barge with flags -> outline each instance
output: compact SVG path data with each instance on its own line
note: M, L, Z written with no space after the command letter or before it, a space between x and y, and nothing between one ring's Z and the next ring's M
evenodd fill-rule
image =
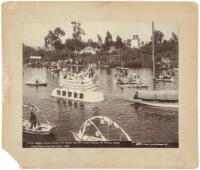
M96 81L97 81L96 75L95 77L95 72L94 68L90 68L90 66L86 72L82 72L78 74L76 74L69 72L66 73L64 69L60 74L59 83L60 87L54 89L51 94L52 97L64 99L69 100L73 100L83 102L88 102L92 103L95 102L99 102L104 101L104 94L96 89L98 88Z

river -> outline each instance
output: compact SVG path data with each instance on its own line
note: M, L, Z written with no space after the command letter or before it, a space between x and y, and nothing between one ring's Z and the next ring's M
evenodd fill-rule
M50 75L50 70L43 68L37 69L38 74L39 74L46 78L48 83L47 87L32 87L25 85L25 82L35 74L37 68L30 68L24 67L23 74L23 102L26 103L30 102L39 107L41 111L37 117L43 122L41 115L44 115L50 122L55 123L57 127L53 135L40 140L50 141L72 141L74 140L72 132L77 132L84 121L93 116L98 115L106 116L118 123L135 142L150 143L178 143L178 111L174 110L153 108L146 106L134 106L129 99L133 98L134 94L137 89L133 88L121 88L116 86L114 82L114 76L115 70L114 68L98 69L97 73L98 75L98 90L103 91L105 95L105 101L91 104L86 104L79 106L72 106L66 103L57 102L52 99L50 95L53 89L58 86L58 77ZM153 89L152 72L150 68L143 68L141 69L130 69L130 72L134 72L140 75L142 81L149 84L148 89ZM156 89L178 89L178 77L175 77L175 81L167 83L160 82L156 84ZM39 140L41 138L23 134L23 141L34 141L35 139ZM29 119L29 115L24 110L23 115L23 119Z

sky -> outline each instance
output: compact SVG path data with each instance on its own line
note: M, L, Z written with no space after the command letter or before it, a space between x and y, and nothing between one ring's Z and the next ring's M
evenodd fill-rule
M82 36L83 41L87 41L88 39L92 39L93 41L97 41L97 34L98 34L102 37L103 41L104 41L106 34L107 31L110 31L113 37L113 40L115 40L117 35L119 35L123 40L130 39L131 39L134 34L139 35L140 40L145 42L149 42L152 34L152 26L151 22L144 22L146 23L140 22L81 22L81 23L86 35ZM57 27L61 27L65 32L65 36L62 39L63 43L66 38L72 38L72 26L70 21L66 21L66 22L59 23L61 22L53 23L32 23L34 22L24 24L23 37L23 43L30 46L37 47L43 47L44 45L44 38L48 33L49 30L53 30ZM171 36L172 32L178 34L178 30L176 25L171 23L154 23L154 29L156 30L160 30L164 35L164 39L169 39Z

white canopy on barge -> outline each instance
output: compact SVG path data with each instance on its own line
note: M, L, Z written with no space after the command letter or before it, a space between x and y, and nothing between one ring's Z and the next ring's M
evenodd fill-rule
M153 100L168 101L178 101L178 91L176 90L164 90L154 91L141 90L137 91L137 97L138 99L149 100Z
M155 91L151 91L139 90L141 91L137 91L134 97L133 102L139 104L151 106L155 107L166 108L178 109L178 91L176 90L165 90Z

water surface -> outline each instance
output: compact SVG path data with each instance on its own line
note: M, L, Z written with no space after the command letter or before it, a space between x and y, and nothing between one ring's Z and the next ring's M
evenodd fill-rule
M24 103L32 103L38 106L41 111L37 116L40 121L44 121L41 115L44 115L50 122L55 123L57 127L55 130L54 134L46 137L37 137L25 134L23 136L23 141L32 141L37 140L50 141L72 141L74 140L72 132L77 132L84 121L91 117L96 115L107 116L120 125L135 142L150 143L178 143L178 111L174 110L154 108L146 106L138 106L131 103L129 99L133 98L134 94L137 89L133 88L121 88L116 86L114 82L114 77L115 69L98 69L98 89L104 92L105 96L105 101L91 104L88 103L80 106L74 106L67 103L53 101L50 95L54 88L58 87L58 77L50 75L50 71L44 68L40 69L37 69L37 73L48 80L48 87L32 87L25 85L25 82L29 80L36 72L36 68L30 68L24 67L23 99ZM131 69L130 72L134 72L140 75L142 81L149 84L148 90L155 88L159 90L162 89L178 89L178 78L175 76L175 82L159 82L154 87L152 79L152 73L151 69L145 68L140 69ZM24 111L22 118L29 119L29 115Z

